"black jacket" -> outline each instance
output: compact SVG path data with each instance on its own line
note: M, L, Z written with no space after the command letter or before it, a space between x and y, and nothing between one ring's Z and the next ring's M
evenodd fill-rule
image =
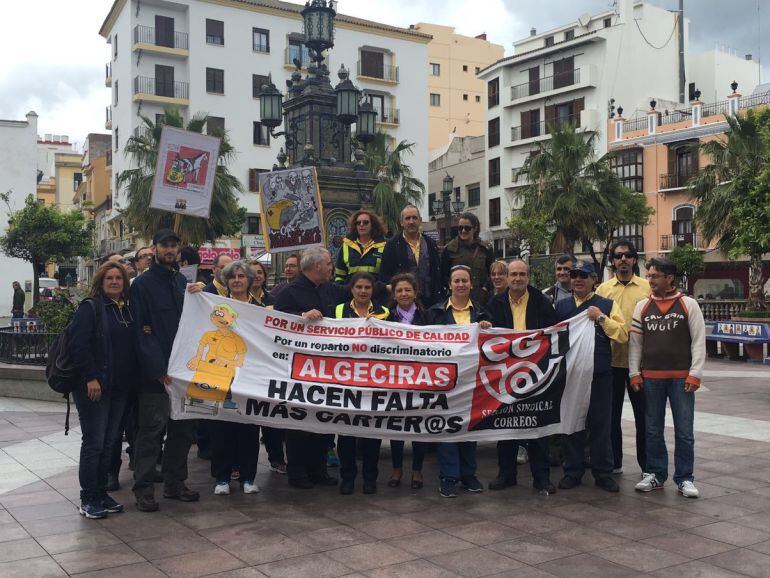
M450 309L447 309L448 298L447 299L435 304L428 309L427 315L430 325L447 325L456 324ZM492 321L488 311L473 301L471 301L472 306L470 318L472 323L476 323L482 321Z
M19 287L18 289L14 289L12 307L12 312L21 311L23 312L24 308L25 300L25 294L24 290Z
M274 306L275 310L298 315L315 309L319 311L325 316L334 318L334 309L338 303L344 302L350 295L349 289L344 286L331 282L327 282L317 286L301 272L278 296Z
M387 285L393 275L400 273L410 273L409 247L401 231L395 236L388 240L384 248L380 268L380 280ZM421 234L426 241L428 249L428 256L430 263L430 294L420 296L422 301L427 307L434 304L444 296L444 287L441 272L441 257L436 243L428 236Z
M138 345L137 350L140 354L142 371L145 381L140 387L145 391L161 393L166 391L158 379L166 375L173 342L179 326L187 282L184 276L175 269L170 270L154 262L149 269L135 280L131 287L131 310L136 327L136 333Z
M494 260L492 248L477 238L470 246L460 242L460 237L456 237L446 244L441 254L442 277L444 286L449 286L451 268L457 265L464 265L470 268L472 283L471 298L480 303L486 303L490 268Z
M429 325L429 320L427 310L418 307L413 319L411 325L420 326ZM401 322L398 317L397 307L398 306L394 305L390 308L390 312L386 320L394 322Z
M558 321L556 313L548 298L539 290L531 286L527 286L528 298L526 313L526 325L528 330L546 328L554 324ZM510 306L508 291L492 297L488 305L493 325L497 327L513 329L513 318Z

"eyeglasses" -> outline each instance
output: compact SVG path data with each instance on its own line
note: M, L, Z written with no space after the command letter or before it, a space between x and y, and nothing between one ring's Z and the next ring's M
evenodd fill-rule
M359 226L365 226L370 224L370 221L368 220L361 220L356 222L356 224Z
M462 231L463 232L469 232L473 230L473 227L471 226L466 225L464 226L458 226L458 230Z
M630 260L634 258L634 257L635 256L630 253L615 253L612 255L613 259L618 260L625 259L623 258Z
M471 270L470 266L464 265L456 265L452 267L451 266L450 273L455 271L458 270L462 270L470 272Z
M570 278L573 279L579 278L582 279L589 279L587 278L591 275L590 274L583 271L572 270L569 274Z
M557 272L562 271L570 271L572 267L568 266L557 266L556 269Z

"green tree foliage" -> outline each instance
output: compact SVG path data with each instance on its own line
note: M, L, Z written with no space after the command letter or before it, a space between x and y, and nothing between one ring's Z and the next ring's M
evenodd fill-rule
M45 264L50 261L57 262L93 254L93 222L77 210L63 212L54 206L46 206L31 195L27 195L23 209L14 211L9 202L9 193L0 195L0 199L8 205L10 217L8 227L4 236L0 237L0 249L8 256L22 259L31 263L33 267L33 305L37 305L39 298L39 278L44 271Z
M689 243L688 245L674 247L668 257L677 267L677 271L683 282L682 285L685 290L687 287L687 281L688 277L701 273L705 268L703 252L695 250Z
M149 239L159 228L170 227L188 244L198 246L207 241L212 242L221 237L233 236L239 232L246 218L246 210L239 206L238 193L244 191L240 181L228 171L228 165L234 158L235 152L226 135L215 131L214 135L222 139L215 176L210 215L208 219L192 216L177 214L149 207L163 124L193 132L202 133L208 117L205 113L198 113L186 124L177 108L165 108L162 123L155 123L149 117L141 116L143 124L138 132L129 138L124 150L135 168L121 172L118 178L118 186L127 188L127 205L121 212L128 224L138 230L142 236Z
M695 226L708 242L716 239L718 247L732 258L749 255L749 294L747 310L765 310L767 306L764 299L762 265L762 255L770 251L770 167L770 111L766 109L760 112L750 110L744 115L727 118L729 126L725 139L712 140L701 144L699 148L702 155L708 159L708 164L688 183L690 194L698 205L695 217Z
M412 168L404 162L404 156L413 154L414 143L402 141L392 148L390 136L378 130L373 141L366 146L364 162L366 168L379 182L375 187L373 193L373 209L384 221L388 229L392 232L397 231L401 211L406 204L413 204L419 206L425 193L425 185L415 177Z
M520 257L524 254L534 255L544 253L551 236L547 222L539 215L524 215L518 212L511 217L506 222L509 232L508 238L510 239L515 250L513 256Z

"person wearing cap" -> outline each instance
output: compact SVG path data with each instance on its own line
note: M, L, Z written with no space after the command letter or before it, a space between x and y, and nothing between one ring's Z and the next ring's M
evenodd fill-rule
M186 280L178 271L177 258L180 246L180 237L172 229L161 229L154 236L155 257L149 269L131 285L130 306L137 330L138 350L141 360L142 377L138 383L138 429L135 442L134 492L138 510L146 512L156 511L160 507L154 496L155 465L161 452L162 433L165 427L167 433L162 460L162 473L164 485L164 497L187 502L198 501L199 493L184 486L187 475L187 456L193 441L195 420L170 420L170 400L165 387L171 382L166 370L182 312Z
M613 463L611 435L612 381L611 356L611 342L624 343L628 342L628 330L619 307L614 301L594 294L597 277L593 264L589 261L576 260L570 273L573 294L572 298L559 301L556 305L556 313L560 320L565 320L584 312L595 324L594 365L589 407L585 425L590 432L591 469L597 486L609 492L619 492L619 487L612 477ZM585 472L584 457L584 448L586 441L586 429L563 437L561 444L564 460L564 476L557 485L561 489L571 489L580 485Z

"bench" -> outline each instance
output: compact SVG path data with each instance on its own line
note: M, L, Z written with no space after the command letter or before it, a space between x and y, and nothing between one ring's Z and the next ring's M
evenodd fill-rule
M764 323L751 323L726 320L713 321L712 332L706 336L708 357L719 357L717 343L721 343L723 354L731 360L740 360L744 359L740 354L740 345L743 345L744 351L750 361L762 363L764 359L763 345L770 343L770 335L768 331L768 326Z

